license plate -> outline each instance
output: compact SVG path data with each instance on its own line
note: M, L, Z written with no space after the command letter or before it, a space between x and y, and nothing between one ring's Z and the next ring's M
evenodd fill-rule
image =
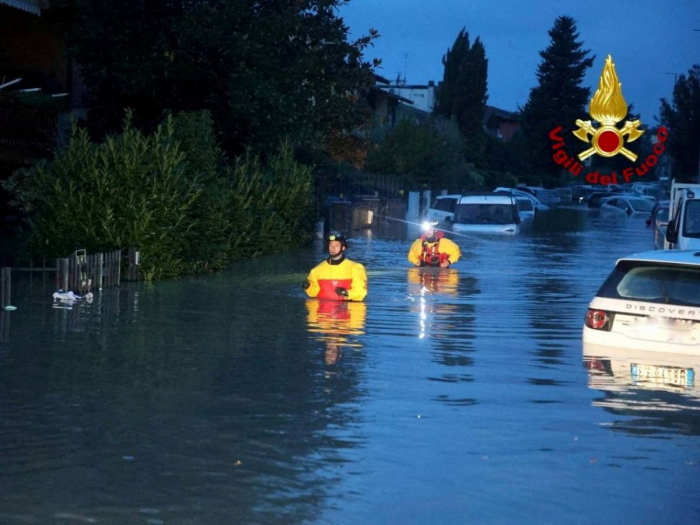
M632 380L636 383L647 383L669 385L681 387L693 387L694 383L694 369L690 368L671 367L663 366L640 364L631 364L631 371Z
M616 313L613 331L618 331L631 338L645 340L690 345L700 344L700 323L695 321L663 317L654 317L632 316Z

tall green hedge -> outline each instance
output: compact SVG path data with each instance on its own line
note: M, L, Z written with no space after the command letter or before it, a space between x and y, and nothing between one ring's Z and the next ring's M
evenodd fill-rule
M249 154L228 165L214 140L211 117L205 112L168 116L153 134L145 134L132 126L130 115L125 120L123 132L100 143L93 143L85 130L74 126L69 140L52 161L44 161L13 176L4 186L14 194L18 206L29 212L30 244L34 252L45 257L65 256L78 247L92 252L135 247L141 250L141 275L148 280L222 267L235 259L252 256L306 242L312 238L315 204L311 169L295 161L290 147L286 145L266 163Z

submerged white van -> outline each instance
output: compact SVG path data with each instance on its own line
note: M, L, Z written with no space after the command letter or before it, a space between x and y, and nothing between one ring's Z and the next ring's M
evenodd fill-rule
M437 220L441 227L453 222L455 208L460 197L460 195L442 195L436 197L431 206L425 213L426 219L431 220Z
M464 195L459 199L455 211L452 230L459 233L463 232L505 234L516 234L520 232L521 221L515 195L506 195L484 194L482 195Z
M672 188L669 215L669 220L666 230L666 243L665 248L681 250L700 249L700 184L674 184Z

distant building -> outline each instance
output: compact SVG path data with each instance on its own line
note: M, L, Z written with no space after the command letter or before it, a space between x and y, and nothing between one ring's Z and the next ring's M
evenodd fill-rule
M379 75L375 75L375 86L369 91L368 100L376 121L379 126L385 126L392 127L403 118L414 118L421 119L426 117L430 114L420 111L413 107L413 101L398 94L390 91L386 88L390 81Z
M436 104L436 88L433 81L429 81L428 85L389 84L379 87L383 90L409 100L412 102L414 108L429 114L433 112Z
M440 86L436 86L434 81L429 81L427 85L397 84L391 84L384 78L384 83L377 84L378 89L396 97L400 107L410 101L413 113L424 118L433 113L437 104ZM486 133L505 142L509 142L520 127L519 120L517 113L487 105L484 115L483 124Z
M487 105L484 114L483 123L484 129L488 135L499 139L505 142L510 142L515 134L520 128L519 118L517 113L511 112Z

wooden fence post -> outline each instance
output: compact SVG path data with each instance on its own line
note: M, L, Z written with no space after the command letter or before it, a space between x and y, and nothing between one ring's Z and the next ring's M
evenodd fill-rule
M56 261L56 286L57 290L69 291L69 281L68 283L69 275L69 260L66 258L57 258Z
M3 267L0 271L0 309L11 304L11 267Z

